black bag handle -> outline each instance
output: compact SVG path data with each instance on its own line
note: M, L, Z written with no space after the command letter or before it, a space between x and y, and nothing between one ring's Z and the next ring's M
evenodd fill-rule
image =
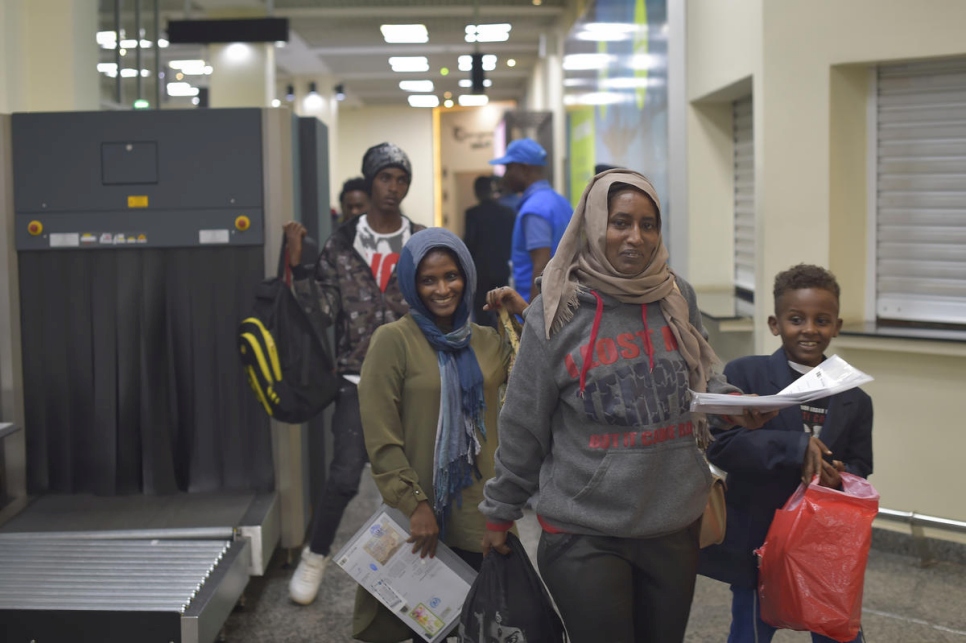
M277 278L284 281L287 285L291 285L291 278L292 274L291 267L288 261L287 244L287 238L283 233L279 256L277 274ZM303 239L302 260L302 264L314 266L317 260L319 253L319 247L316 241L307 235ZM312 257L311 262L306 261L307 255Z

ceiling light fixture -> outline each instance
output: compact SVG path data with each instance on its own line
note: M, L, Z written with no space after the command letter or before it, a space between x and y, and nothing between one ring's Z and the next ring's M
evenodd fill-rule
M394 72L404 73L409 72L425 72L429 71L429 66L427 57L423 56L414 56L412 57L390 57L389 62Z
M599 70L607 68L610 64L616 60L616 56L605 53L581 53L566 55L563 59L563 69L569 71L592 70Z
M273 99L271 105L273 108L277 108L281 106L281 101L278 99Z
M507 66L510 67L515 67L516 63L516 59L511 58L506 61Z
M463 94L458 97L458 101L460 105L465 107L480 106L488 105L489 99L485 94Z
M453 100L449 99L448 99L444 101L444 107L449 108L453 108L454 104Z
M286 93L285 98L287 102L292 102L295 98L295 92L293 83L286 86Z
M386 43L415 43L419 44L428 42L428 32L426 26L422 24L409 24L387 25L381 25L380 30Z
M469 43L482 42L503 42L509 40L509 33L512 27L507 23L501 23L499 24L467 25L465 28L465 41Z
M574 35L576 39L585 41L604 42L616 42L630 40L633 34L639 30L638 25L619 23L609 23L597 22L584 24L581 30Z
M459 82L459 86L462 88L472 88L472 79L461 79ZM492 80L488 79L484 79L483 84L484 87L492 87Z
M434 108L439 106L439 99L436 95L428 94L416 94L408 96L409 105L413 107Z
M399 82L399 88L402 90L412 92L434 92L434 84L432 80L405 80Z
M197 96L199 93L199 89L190 85L188 82L173 82L167 84L167 92L169 96L176 97L186 97Z
M346 97L345 87L343 83L338 83L340 84L335 85L333 89L334 96L337 101L344 101Z
M492 54L482 55L482 69L485 71L492 71L496 69L497 60L497 56ZM461 55L458 59L459 71L472 71L473 55Z

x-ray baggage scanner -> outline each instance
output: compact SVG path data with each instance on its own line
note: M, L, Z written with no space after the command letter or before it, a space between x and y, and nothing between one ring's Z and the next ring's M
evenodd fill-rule
M255 284L275 269L284 220L301 219L317 238L329 235L327 131L317 119L297 119L284 109L228 109L0 115L0 273L0 423L3 468L0 492L0 627L8 640L213 642L252 574L262 574L276 546L299 547L308 524L312 490L322 486L324 447L301 426L271 423L247 387L236 352L236 327L251 306Z

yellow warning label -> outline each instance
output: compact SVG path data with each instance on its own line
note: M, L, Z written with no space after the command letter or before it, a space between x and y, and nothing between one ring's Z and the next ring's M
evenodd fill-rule
M149 204L148 196L144 195L137 196L128 196L128 208L147 208Z

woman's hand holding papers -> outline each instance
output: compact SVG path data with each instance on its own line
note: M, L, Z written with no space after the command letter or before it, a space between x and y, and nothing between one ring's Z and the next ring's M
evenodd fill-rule
M432 558L434 557L439 534L439 528L432 509L427 501L420 501L410 518L410 537L407 542L414 543L412 553L420 552L420 557L424 558L428 555Z

